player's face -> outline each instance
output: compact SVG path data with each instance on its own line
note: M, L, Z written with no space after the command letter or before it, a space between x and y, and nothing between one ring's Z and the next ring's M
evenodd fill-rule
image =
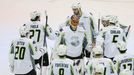
M79 9L77 8L73 9L72 9L74 14L77 15L79 15Z
M103 20L101 20L102 25L105 27L108 27L106 26L110 25L109 21Z
M79 22L79 18L75 15L73 15L71 19L71 24L76 27L77 25L78 27Z

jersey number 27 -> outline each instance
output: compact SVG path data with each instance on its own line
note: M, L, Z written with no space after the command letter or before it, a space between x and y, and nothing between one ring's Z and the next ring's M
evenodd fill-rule
M35 33L37 33L37 38L36 42L39 42L40 36L41 31L37 29L38 30L30 30L30 34L31 33L29 38L31 39L31 38L35 36Z

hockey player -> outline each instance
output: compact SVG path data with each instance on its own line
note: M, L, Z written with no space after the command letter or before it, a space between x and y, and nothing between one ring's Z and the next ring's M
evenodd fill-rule
M103 75L111 75L112 74L117 75L117 73L116 68L115 68L113 63L110 59L106 58L103 58L103 51L101 47L102 46L95 46L93 49L93 56L94 58L88 61L86 65L86 67L85 74L88 75L94 75L94 74L96 70L97 69L93 69L99 65L102 65L104 67L101 72L102 74Z
M83 72L84 63L83 58L83 50L87 50L90 51L91 43L91 41L86 41L90 39L91 38L88 38L84 29L82 29L84 28L77 25L81 25L79 23L79 19L76 15L72 15L70 21L69 20L69 25L65 26L62 31L56 43L56 47L54 48L56 48L59 46L57 45L64 44L67 46L67 58L71 59L75 61L75 67L76 65L79 72L80 73L82 74ZM88 43L86 47L85 47L82 45L86 42Z
M125 69L129 69L130 70L132 75L134 74L134 65L133 67L134 63L134 55L130 54L128 54L127 55L126 50L127 52L126 43L122 41L120 42L119 43L118 41L117 46L121 54L115 57L114 60L115 66L117 70L118 74L120 74L120 72L121 72Z
M59 45L59 47L57 49L57 54L59 58L58 59L54 59L51 64L50 75L77 75L79 74L76 74L76 70L73 65L75 63L71 60L66 58L66 49L67 49L65 45Z
M37 48L43 47L47 47L46 38L47 36L49 39L53 39L52 32L53 32L49 25L46 24L46 25L41 22L40 20L41 14L37 11L35 11L31 13L31 21L30 22L23 25L24 26L27 28L29 33L28 38L32 39L36 44L37 46ZM41 68L42 66L41 70L43 67L43 73L48 73L46 71L47 67L49 64L49 60L48 53L45 53L42 57L35 61L36 64L40 63L39 64Z
M90 41L92 41L94 46L95 42L95 41L98 30L97 31L97 26L94 19L93 15L90 13L85 13L82 11L80 2L76 2L74 3L73 3L71 7L73 12L73 15L77 15L79 17L79 21L80 25L79 26L84 28L87 34L87 35L90 39ZM72 16L68 16L66 23L68 23L66 25L62 24L64 25L61 25L60 30L62 30L62 27L67 26L71 17Z
M125 37L124 32L121 28L116 25L117 21L117 17L112 15L108 15L103 18L105 19L102 19L102 23L104 27L100 32L98 36L97 37L96 43L98 43L95 45L102 45L104 49L104 57L109 58L113 60L114 57L119 54L119 50L117 48L116 43L121 40L122 41Z
M87 37L88 35L91 39L92 37L92 42L95 43L96 36L98 31L97 32L97 27L93 16L92 13L84 13L81 8L81 6L79 2L75 2L77 3L73 3L72 8L74 14L78 16L80 20L81 26L83 26L88 34Z
M124 41L126 41L128 37L130 29L131 26L127 26L123 24L122 24L118 21L118 17L116 16L115 15L116 21L117 22L115 22L117 26L121 28L124 32L126 38L124 38ZM104 27L107 26L108 22L107 18L108 19L107 17L108 15L106 16L103 16L101 20ZM111 15L109 15L109 16L113 16Z
M34 42L30 39L26 38L27 33L28 34L23 26L22 28L21 26L20 31L20 35L21 37L12 41L11 46L11 48L9 54L9 59L11 72L12 72L16 75L36 75L35 66L35 65L34 59L38 59L42 56L41 55L45 53L45 50L42 48L41 48L38 50L35 49L35 47Z

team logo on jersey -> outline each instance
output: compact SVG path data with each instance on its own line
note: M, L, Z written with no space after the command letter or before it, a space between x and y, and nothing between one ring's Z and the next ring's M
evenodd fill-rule
M79 38L77 36L73 36L72 38L71 36L71 45L75 47L77 47L80 43Z

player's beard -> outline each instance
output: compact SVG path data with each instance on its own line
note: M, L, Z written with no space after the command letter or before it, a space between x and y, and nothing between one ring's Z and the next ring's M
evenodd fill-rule
M80 12L79 9L73 9L73 13L78 16Z

